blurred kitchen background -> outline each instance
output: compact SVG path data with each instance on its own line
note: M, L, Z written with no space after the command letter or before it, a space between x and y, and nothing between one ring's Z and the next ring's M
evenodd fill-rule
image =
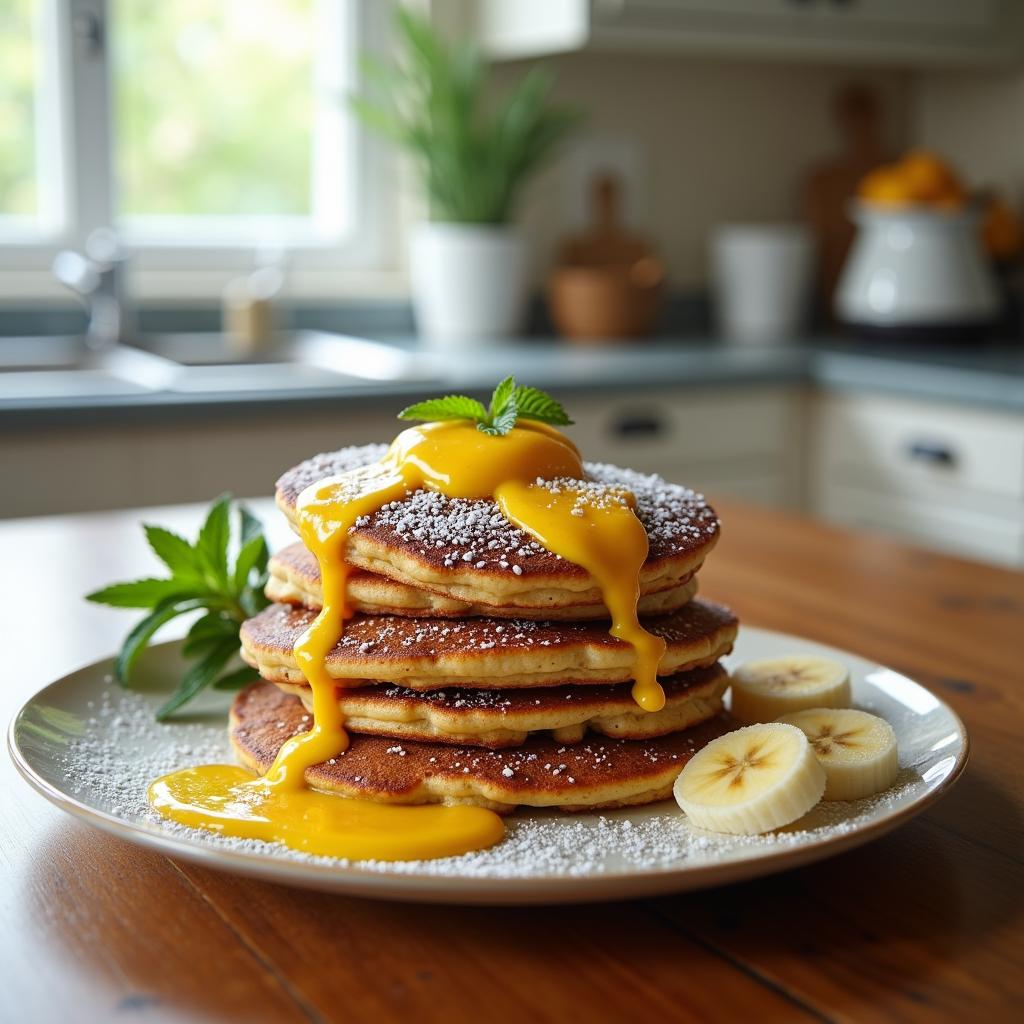
M756 502L910 538L922 545L1024 567L1024 230L1024 3L1008 0L443 0L406 4L358 0L0 0L0 517L33 516L267 494L279 472L315 451L392 437L397 409L418 397L458 390L480 395L507 373L556 393L568 407L586 457L657 471L720 498Z

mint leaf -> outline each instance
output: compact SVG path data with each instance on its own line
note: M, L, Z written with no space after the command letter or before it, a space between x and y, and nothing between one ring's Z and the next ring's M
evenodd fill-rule
M487 411L479 401L463 395L449 395L441 398L430 399L407 407L397 415L401 419L427 421L442 421L464 419L482 422L487 420Z
M435 420L469 419L476 422L478 430L491 436L504 436L512 430L518 419L530 419L558 426L571 425L572 421L561 404L545 392L530 386L517 385L513 376L508 376L495 387L487 410L479 401L463 395L451 395L419 402L399 412L400 419Z
M239 689L249 683L257 681L260 677L256 670L247 665L241 668L226 674L213 682L213 688L220 690L234 690Z
M209 685L218 675L229 660L237 653L239 645L237 635L232 639L226 640L211 650L188 670L174 693L156 713L157 721L163 721Z
M200 530L196 544L196 548L203 565L212 577L212 582L225 586L228 582L227 571L227 558L230 533L230 495L225 494L216 500L209 510L206 520Z
M488 424L478 424L477 429L491 436L503 436L509 433L516 423L518 414L517 406L513 397L503 407L500 413Z
M520 418L540 421L551 425L560 426L570 425L574 422L569 418L564 408L560 403L545 392L536 388L522 385L516 388L515 397L518 408L518 414Z
M238 598L239 608L242 614L238 621L240 626L243 620L253 616L268 606L270 602L263 591L267 581L267 575L264 571L253 585L249 586Z
M172 597L157 604L153 611L137 624L128 634L114 663L114 676L123 685L129 682L132 669L142 651L159 628L179 615L202 607L204 602L200 597L185 601Z
M237 640L238 632L238 622L221 612L209 612L195 621L187 634L181 650L185 657L191 657L201 653L206 649L218 644L227 638Z
M191 626L181 649L184 657L200 659L190 666L174 695L159 713L164 718L219 676L239 647L238 631L242 622L270 604L263 591L266 580L268 551L259 520L242 505L233 506L227 494L212 504L195 544L162 527L148 524L144 528L153 549L172 571L168 579L152 578L117 583L87 595L89 600L117 607L149 609L149 613L131 629L113 666L117 681L127 686L136 661L161 627L178 616L198 611L204 612ZM224 687L240 686L253 677L252 671L229 671L223 678ZM237 555L231 560L232 524L237 523Z
M181 581L175 578L162 579L158 578L146 578L137 580L115 584L86 595L86 599L93 602L121 608L153 608L162 601L175 596L183 597L196 595L195 587L189 588Z
M144 524L143 528L148 542L154 552L175 575L186 575L201 576L202 569L197 553L190 543L179 535L165 528L156 525Z
M509 404L514 398L516 390L515 378L510 375L500 382L493 391L488 412L489 416L489 422L492 426L498 418L504 414Z
M239 504L238 508L240 516L240 544L243 546L251 539L255 536L262 534L262 524L260 520L251 514L246 506Z
M233 578L235 589L241 591L248 585L250 575L255 568L261 573L266 569L268 558L268 552L266 542L261 534L257 534L244 543L236 558Z

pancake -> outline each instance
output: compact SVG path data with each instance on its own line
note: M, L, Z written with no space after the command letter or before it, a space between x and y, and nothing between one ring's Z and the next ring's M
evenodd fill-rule
M482 615L516 618L575 619L607 619L608 613L603 603L570 603L572 596L567 594L562 604L531 607L538 595L526 595L526 600L498 607L461 600L421 586L416 587L361 570L350 575L347 592L352 608L360 613L445 617L464 617ZM319 610L322 605L320 571L315 557L300 542L285 548L270 559L266 595L270 600ZM693 597L698 587L693 574L685 574L680 581L665 580L649 583L649 591L640 597L637 608L640 615L666 614L680 607Z
M345 558L356 568L478 606L542 609L601 604L600 592L592 575L544 548L528 534L510 524L493 500L450 498L434 491L412 491L405 500L388 503L377 512L361 518L350 533ZM640 574L641 593L652 593L679 585L700 566L718 538L718 518L701 495L657 477L596 463L583 463L591 482L628 489L636 496L636 511L648 534L649 554ZM277 483L277 503L295 529L298 521L297 500L306 486L377 460L388 450L383 445L367 445L315 456L285 473Z
M482 618L457 620L392 616L356 616L346 623L344 636L326 658L325 671L341 685L360 685L363 681L391 682L416 690L432 690L454 685L475 689L500 689L575 684L621 683L630 680L634 658L630 645L609 635L604 622L544 622ZM659 673L668 675L710 665L730 651L738 626L731 610L696 598L671 614L644 621L645 627L668 642ZM316 616L311 610L273 604L241 625L242 657L268 681L303 684L304 678L293 655L294 645Z
M547 732L560 743L579 743L588 731L615 738L632 739L659 736L689 728L722 712L721 697L728 683L727 672L717 665L666 678L663 683L666 696L665 708L657 712L643 711L634 702L629 684L582 687L568 686L500 691L453 688L422 693L391 684L339 691L338 702L345 717L345 727L351 732L402 739L482 746L495 749L521 745L532 733ZM313 707L309 686L278 684L281 690L299 697L308 712Z
M353 798L399 804L475 804L506 813L517 806L554 807L569 811L617 807L654 802L669 797L673 782L685 763L707 742L732 728L727 718L718 717L691 729L659 738L640 740L599 739L569 746L547 738L531 738L520 747L499 751L438 743L400 742L377 736L353 736L347 752L306 771L306 781L315 788ZM230 738L239 761L254 772L265 773L285 740L309 728L309 717L300 701L268 684L255 684L237 694L231 712Z

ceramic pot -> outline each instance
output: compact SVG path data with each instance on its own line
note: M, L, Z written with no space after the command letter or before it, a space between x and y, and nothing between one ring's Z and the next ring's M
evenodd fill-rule
M664 276L662 265L653 257L646 257L630 267L614 266L567 266L556 269L551 275L548 294L551 317L560 335L577 342L608 342L647 335L653 330L659 310Z
M836 311L842 322L859 327L903 332L973 328L992 323L999 313L999 300L995 280L981 249L978 212L970 210L952 212L914 209L880 210L856 203L851 212L859 230L841 274L836 295Z
M412 298L418 330L433 348L461 349L496 343L514 336L522 328L526 294L526 265L524 240L512 229L504 226L445 223L427 223L417 226L411 242L410 265Z

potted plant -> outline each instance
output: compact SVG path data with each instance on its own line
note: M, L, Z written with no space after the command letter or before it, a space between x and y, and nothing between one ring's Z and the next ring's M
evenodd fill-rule
M526 295L525 243L511 222L523 184L553 153L578 123L579 113L550 102L551 76L535 68L502 100L488 103L489 70L477 47L465 40L450 44L440 38L426 21L401 8L397 11L398 58L393 64L365 56L364 73L374 92L352 98L353 109L368 127L383 134L411 154L421 172L429 202L430 222L418 225L411 240L410 267L413 304L420 332L436 344L458 347L509 337L521 327Z

